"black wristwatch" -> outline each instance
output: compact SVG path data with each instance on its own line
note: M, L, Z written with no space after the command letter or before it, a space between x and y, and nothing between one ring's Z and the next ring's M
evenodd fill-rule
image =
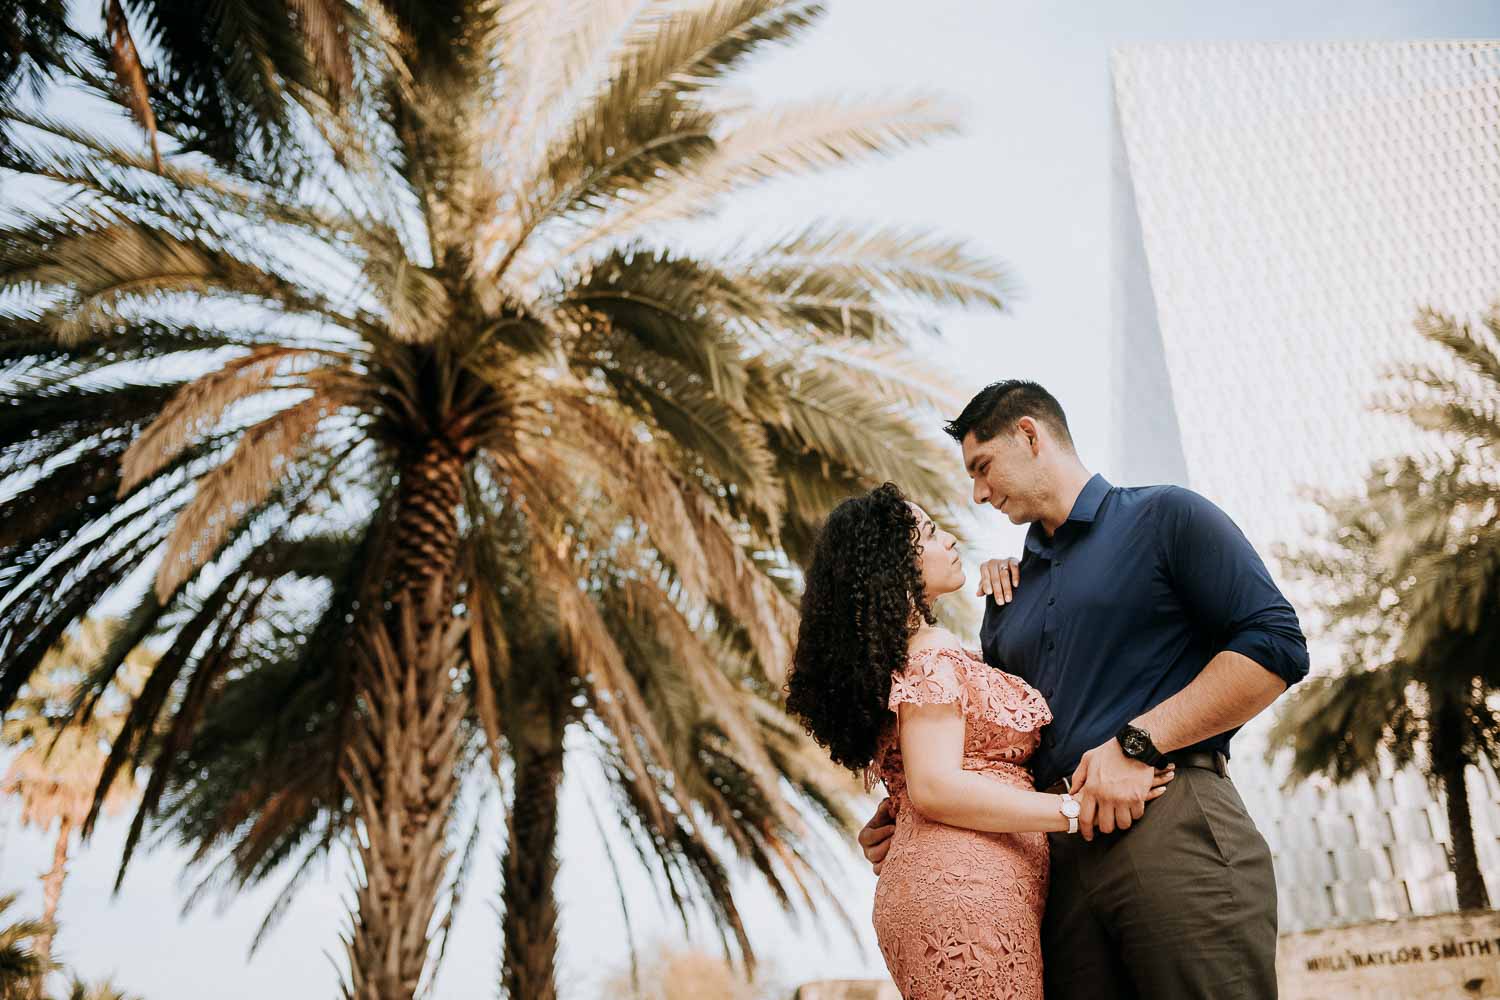
M1127 724L1119 732L1116 737L1125 756L1129 758L1147 763L1155 767L1161 767L1166 758L1155 747L1147 730Z

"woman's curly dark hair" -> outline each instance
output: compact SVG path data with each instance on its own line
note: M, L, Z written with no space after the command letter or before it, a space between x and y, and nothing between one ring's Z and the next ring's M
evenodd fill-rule
M871 764L888 700L893 672L904 668L915 609L928 624L936 623L924 594L919 557L921 544L918 521L901 490L890 482L867 493L841 502L828 517L818 537L805 577L799 633L787 686L787 708L839 765L856 771Z

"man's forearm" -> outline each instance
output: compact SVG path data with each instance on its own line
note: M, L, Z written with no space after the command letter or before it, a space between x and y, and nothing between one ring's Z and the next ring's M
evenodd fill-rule
M1287 687L1282 678L1241 654L1225 650L1213 658L1187 687L1134 720L1133 724L1148 731L1156 748L1163 754L1184 748L1243 725L1270 705Z

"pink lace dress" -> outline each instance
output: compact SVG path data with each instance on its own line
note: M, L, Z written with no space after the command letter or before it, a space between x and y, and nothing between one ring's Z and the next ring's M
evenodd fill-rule
M952 827L924 818L908 799L897 733L897 707L902 704L957 703L966 720L963 766L1019 788L1033 789L1032 775L1025 766L1052 714L1040 694L1020 679L988 666L977 653L952 647L922 649L911 655L904 671L894 677L888 705L892 712L880 737L871 770L883 782L897 809L896 829L877 884L873 916L878 942L892 978L906 1000L988 1000L1000 997L1043 1000L1040 928L1047 888L1048 850L1045 834L990 834Z

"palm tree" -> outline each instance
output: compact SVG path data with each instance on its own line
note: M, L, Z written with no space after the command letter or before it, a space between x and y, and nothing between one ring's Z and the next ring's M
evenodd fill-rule
M159 169L158 118L169 125L182 147L252 170L256 163L275 162L290 137L294 118L292 107L337 103L352 84L353 61L350 40L355 10L342 0L225 0L207 5L175 3L170 0L104 0L98 35L70 26L66 0L10 0L0 23L0 109L13 110L19 93L40 91L46 81L70 72L88 74L89 59L108 70L108 79L93 74L95 84L111 86L145 133ZM425 24L435 5L387 3L388 16L408 15ZM136 38L146 39L153 58L144 59ZM0 126L0 147L6 144L7 130Z
M491 4L474 0L424 33L370 5L353 40L354 81L344 117L297 112L296 185L265 183L264 171L196 159L161 115L163 164L75 123L13 110L1 167L68 192L0 232L0 365L11 388L0 414L0 452L8 469L28 465L0 506L0 707L9 703L59 636L108 594L137 591L134 606L88 681L97 692L141 640L160 631L170 639L116 739L103 782L132 762L152 768L126 847L127 864L148 819L164 806L209 849L228 847L232 878L258 877L293 855L351 837L360 869L348 938L349 996L411 997L425 979L451 862L450 822L471 748L514 768L506 874L505 980L511 996L552 996L554 831L563 734L572 726L592 736L638 849L659 861L673 900L687 911L698 898L747 958L751 950L708 830L715 829L786 898L817 888L804 815L848 823L837 784L776 707L793 627L792 581L821 515L847 490L891 478L942 513L949 477L910 408L948 397L902 347L930 305L1000 307L1001 272L939 235L826 222L693 252L663 241L666 223L709 219L724 197L768 178L803 173L951 133L952 117L932 99L818 100L762 110L723 98L717 84L763 47L796 38L821 12L809 2ZM73 84L105 101L113 92L82 72ZM222 779L237 767L249 780L236 791ZM226 769L202 776L204 753Z
M9 0L0 11L0 108L9 108L22 96L33 96L41 91L49 79L64 63L64 56L74 37L67 23L67 0ZM0 146L4 143L5 132L0 129Z
M140 998L120 990L107 981L91 985L75 978L71 982L65 1000L140 1000Z
M15 904L17 894L0 895L0 1000L36 1000L36 984L57 965L39 953L35 942L52 932L52 927L43 920L24 919L4 924L7 911Z
M1306 681L1281 714L1272 735L1272 747L1290 746L1293 777L1322 773L1343 781L1360 772L1378 773L1384 761L1425 764L1446 802L1459 907L1488 909L1489 899L1477 859L1465 775L1481 759L1500 764L1500 610L1500 363L1500 309L1479 325L1465 325L1436 312L1423 312L1417 329L1438 348L1432 360L1394 368L1377 408L1406 417L1430 435L1430 449L1378 464L1367 477L1363 494L1352 498L1322 497L1319 502L1329 518L1325 544L1283 557L1291 572L1315 583L1328 632L1343 648L1343 673Z
M151 665L144 648L130 653L105 696L113 704L100 708L87 717L70 713L85 669L106 649L114 623L104 619L88 619L46 655L0 730L0 744L19 748L0 782L0 792L20 798L22 822L45 830L58 823L52 868L43 876L45 924L54 926L66 871L71 837L89 815L108 753L125 718L122 704L138 694ZM134 799L137 793L132 774L120 771L104 794L103 807L107 814L119 813ZM51 958L52 931L37 936L36 951L44 961Z

